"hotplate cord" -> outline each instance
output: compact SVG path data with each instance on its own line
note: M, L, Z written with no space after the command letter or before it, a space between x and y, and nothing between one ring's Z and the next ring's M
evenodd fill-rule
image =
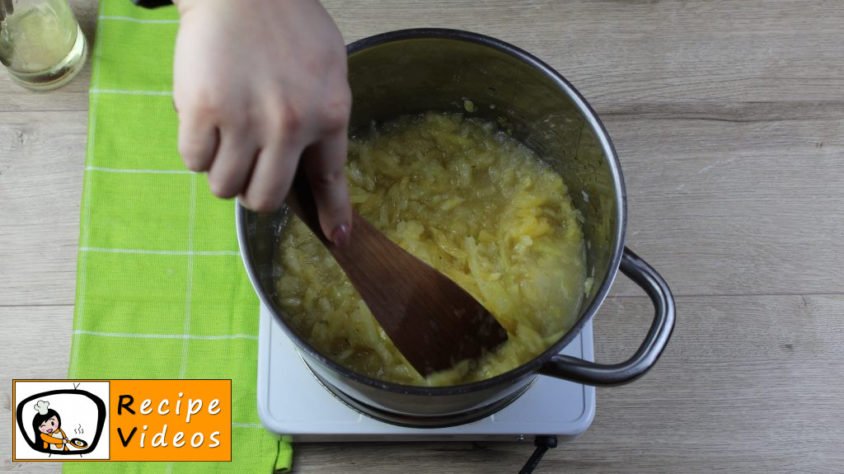
M519 472L519 474L531 474L538 465L542 458L549 448L555 448L557 445L557 437L553 435L537 435L535 438L534 443L536 447L533 453Z

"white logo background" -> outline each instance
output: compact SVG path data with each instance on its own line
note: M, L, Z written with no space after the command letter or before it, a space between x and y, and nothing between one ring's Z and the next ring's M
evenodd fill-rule
M93 451L82 455L72 454L68 455L43 453L33 450L24 438L37 439L40 433L34 433L32 423L37 411L34 405L40 400L49 401L49 408L57 411L61 419L61 428L69 440L76 438L83 439L90 447L96 434L98 414L97 407L89 398L80 394L69 393L40 396L26 403L22 412L21 420L25 433L21 432L17 421L14 426L15 436L15 458L21 460L48 460L55 461L109 459L109 425L108 421L109 405L109 382L90 382L56 381L34 382L16 381L15 386L15 404L18 405L26 399L35 394L57 390L71 390L84 391L100 398L105 404L104 423L101 435ZM70 454L79 450L68 444ZM12 407L17 410L18 406Z

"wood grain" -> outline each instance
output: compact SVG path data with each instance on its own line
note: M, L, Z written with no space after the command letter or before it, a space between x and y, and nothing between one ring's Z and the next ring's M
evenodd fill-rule
M12 427L12 408L11 380L17 378L31 378L57 379L66 378L69 359L73 306L21 306L13 307L0 305L0 321L2 321L2 333L0 345L0 358L3 362L0 366L0 426ZM27 472L60 472L60 464L44 463L12 464L11 459L11 432L7 431L0 438L0 472L10 471Z
M73 304L80 203L85 154L87 111L64 111L60 112L32 112L0 113L0 211L0 305L16 305Z
M332 0L324 2L348 41L387 30L424 26L463 28L496 36L535 53L569 78L602 116L619 152L626 177L629 209L628 244L663 273L678 296L678 322L673 341L653 372L633 385L599 390L596 422L583 437L549 452L538 472L838 472L844 464L844 386L842 334L844 245L844 65L841 30L844 10L835 0L625 1L471 1ZM8 411L8 379L15 376L62 376L67 366L31 350L40 339L34 329L49 322L64 352L70 335L89 70L67 88L48 94L25 93L0 73L0 322L0 403ZM514 472L529 455L529 444L478 445L446 443L414 445L297 445L297 472L433 472ZM599 361L618 361L636 346L650 319L649 303L622 276L594 324ZM90 38L95 20L95 1L72 1ZM0 470L8 469L8 437L0 437ZM56 466L42 464L28 469L56 472Z
M772 296L678 297L678 323L670 345L654 370L638 382L624 387L599 388L595 423L582 437L548 452L538 472L794 472L831 472L844 465L840 445L844 435L844 403L837 381L844 377L844 347L839 343L844 324L839 315L844 311L844 296ZM300 472L348 472L350 462L365 472L401 473L411 465L423 472L517 472L533 448L529 443L469 444L442 443L418 445L306 445L296 447L296 464ZM608 300L595 320L596 355L599 361L619 361L633 350L647 328L652 310L647 299L622 297Z

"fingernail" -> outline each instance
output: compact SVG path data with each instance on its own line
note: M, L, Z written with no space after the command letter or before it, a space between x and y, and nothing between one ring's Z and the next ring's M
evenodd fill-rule
M346 224L341 224L340 226L336 227L333 231L331 235L331 240L336 246L340 247L344 246L349 243L350 235L350 226Z

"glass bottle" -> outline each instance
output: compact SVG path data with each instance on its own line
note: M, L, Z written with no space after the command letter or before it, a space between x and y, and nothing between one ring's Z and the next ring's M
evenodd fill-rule
M87 46L85 38L66 0L0 0L0 61L7 69L14 80L25 87L35 90L47 90L59 87L70 81L81 69L84 64L87 53Z

